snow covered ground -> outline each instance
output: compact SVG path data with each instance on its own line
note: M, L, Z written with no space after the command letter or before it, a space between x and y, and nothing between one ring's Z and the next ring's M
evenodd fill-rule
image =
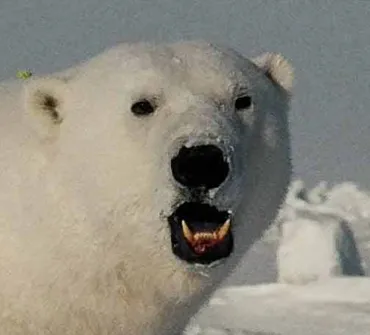
M244 285L226 286L220 289L194 319L186 331L186 335L354 335L370 335L370 193L359 189L354 183L341 183L330 188L326 183L321 183L312 190L306 190L302 181L294 181L292 185L285 204L276 222L266 234L260 244L258 258L275 259L276 282L271 282L271 274L250 285L247 279ZM268 257L260 257L265 253L270 253Z

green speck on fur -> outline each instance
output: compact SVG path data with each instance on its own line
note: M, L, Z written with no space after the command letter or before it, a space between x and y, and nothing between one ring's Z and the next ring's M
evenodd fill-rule
M27 79L31 77L32 76L32 72L27 70L21 70L17 71L17 75L16 73L17 78L22 79Z

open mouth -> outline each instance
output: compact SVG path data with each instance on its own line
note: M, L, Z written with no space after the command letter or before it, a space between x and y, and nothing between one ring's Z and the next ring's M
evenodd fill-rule
M193 202L186 202L177 207L168 220L171 230L171 240L173 253L181 259L191 263L209 264L218 260L229 256L233 249L233 243L230 214L226 211L219 211L216 207L201 203Z

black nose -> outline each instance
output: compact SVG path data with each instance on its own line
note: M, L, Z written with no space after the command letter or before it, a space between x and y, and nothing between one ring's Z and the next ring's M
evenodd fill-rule
M185 186L191 188L200 187L204 187L207 189L217 188L226 178L229 172L229 165L225 159L221 149L213 145L200 145L188 148L182 147L174 158L172 158L171 163L172 174L176 181Z

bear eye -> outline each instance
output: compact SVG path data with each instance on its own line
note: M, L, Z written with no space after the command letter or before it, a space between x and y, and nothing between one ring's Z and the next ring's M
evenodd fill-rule
M156 108L152 103L145 99L138 101L131 106L131 112L137 116L145 116L151 114L155 111L155 107Z
M252 104L252 100L250 96L244 96L237 98L235 101L235 109L237 110L241 110L250 108Z

